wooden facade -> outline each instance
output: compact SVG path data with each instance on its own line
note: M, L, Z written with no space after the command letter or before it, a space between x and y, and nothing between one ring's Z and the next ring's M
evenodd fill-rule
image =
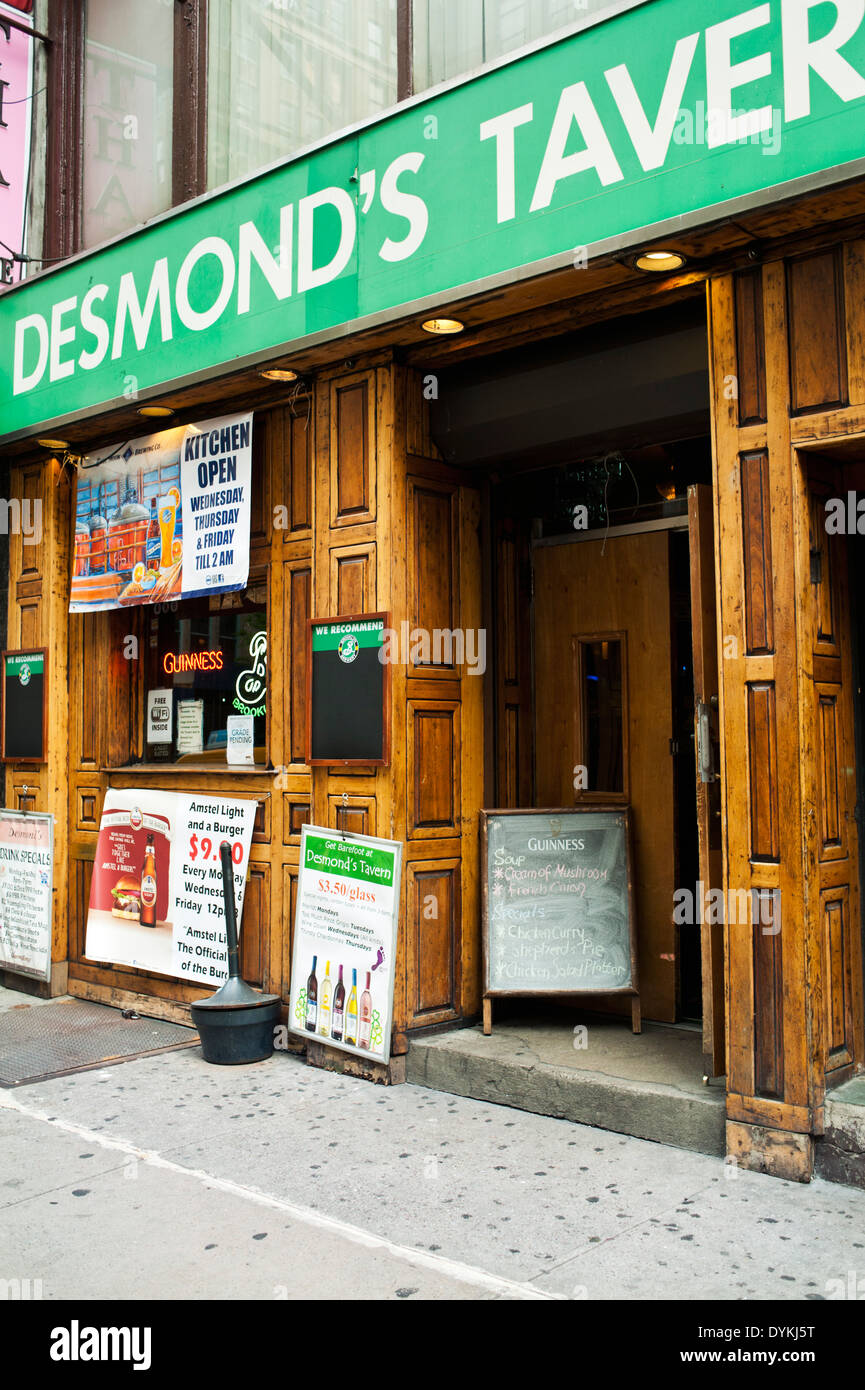
M525 533L485 505L485 478L446 466L430 438L421 373L385 348L318 371L308 392L256 410L251 582L266 585L270 630L268 770L228 773L129 768L142 751L143 672L122 654L128 614L68 615L73 489L55 461L13 460L12 495L42 499L43 540L33 547L12 538L8 645L51 648L50 760L42 770L7 770L7 804L55 813L54 975L50 989L173 1015L202 989L85 960L83 932L102 800L108 786L200 787L257 799L258 805L242 929L244 978L287 999L301 825L307 822L403 840L405 848L391 1080L414 1029L477 1017L481 988L478 813L482 807L530 805L535 761ZM821 500L854 486L865 450L865 241L802 246L763 263L707 276L714 457L714 520L724 888L779 896L781 931L732 924L715 952L725 985L729 1151L744 1164L802 1180L810 1176L827 1087L865 1063L849 600L844 543L825 534ZM392 757L389 768L311 769L305 763L307 618L388 610L396 629L489 629L490 671L485 679L447 661L395 666L391 688ZM546 309L548 331L561 332L572 320L554 304ZM335 1055L313 1042L315 1060L335 1062Z
M241 967L247 981L287 998L301 825L306 822L405 841L401 951L395 990L395 1054L405 1053L407 1030L472 1015L479 1008L477 825L482 800L483 680L452 664L395 666L392 687L393 754L390 768L309 769L306 759L306 618L388 609L396 629L481 627L479 490L439 461L425 431L416 376L381 355L349 371L319 375L312 394L255 415L250 586L266 586L270 637L268 770L134 768L143 748L143 662L124 656L124 638L139 635L139 616L125 612L69 616L67 611L73 488L54 460L15 468L12 493L43 501L44 533L40 546L13 545L9 644L50 646L52 656L51 757L46 769L9 770L7 804L55 813L57 880L53 990L111 1003L134 1003L167 1016L203 993L199 986L86 960L84 934L91 873L104 793L110 787L208 788L258 801L242 926Z

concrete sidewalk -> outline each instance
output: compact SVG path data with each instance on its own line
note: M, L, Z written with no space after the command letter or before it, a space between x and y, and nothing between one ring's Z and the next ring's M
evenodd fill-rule
M0 1092L0 1278L41 1280L44 1298L311 1298L823 1299L853 1271L865 1279L865 1193L819 1181L805 1187L727 1167L721 1159L408 1085L387 1089L313 1068L285 1053L252 1067L212 1068L194 1048Z

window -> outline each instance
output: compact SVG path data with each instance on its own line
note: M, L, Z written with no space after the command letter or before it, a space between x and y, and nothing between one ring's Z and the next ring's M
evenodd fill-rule
M209 0L208 15L207 187L213 188L245 176L339 130L371 116L397 101L397 0L353 0L350 6L330 0Z
M255 764L267 764L267 620L266 583L251 586L244 594L215 594L200 600L187 600L176 606L177 612L144 613L146 658L146 761L226 765L227 717L241 715L252 716ZM153 718L151 707L160 707L163 712Z
M627 795L626 736L627 724L627 683L624 633L605 633L573 638L577 697L575 715L576 721L575 738L577 763L586 769L585 795L590 799L595 796L621 799Z
M344 129L370 119L404 99L574 25L577 20L601 15L615 0L38 0L35 16L55 15L58 32L47 73L47 189L44 198L37 180L32 187L30 220L46 258L57 260L127 232L179 204L254 173ZM623 9L646 0L616 0ZM40 121L39 88L33 109ZM83 83L72 79L83 68Z
M419 93L441 82L455 78L485 63L493 62L526 45L544 38L608 8L613 0L511 0L413 0L414 91Z
M83 245L90 246L127 231L172 206L172 148L174 5L163 0L140 0L133 6L119 4L114 0L87 0L86 12L83 135Z

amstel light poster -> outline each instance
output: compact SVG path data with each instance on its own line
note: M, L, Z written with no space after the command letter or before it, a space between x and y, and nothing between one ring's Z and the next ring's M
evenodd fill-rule
M252 458L252 414L213 419L140 438L85 456L77 473L75 542L70 597L70 612L98 611L159 603L245 588L248 581Z
M302 828L300 870L295 921L289 1017L290 1031L372 1060L388 1062L392 1025L394 967L400 894L402 846L399 842L337 832L309 825Z
M129 966L203 984L220 985L227 977L227 955L220 848L223 841L231 843L237 920L240 925L256 801L132 788L106 792L91 883L85 953L88 959Z

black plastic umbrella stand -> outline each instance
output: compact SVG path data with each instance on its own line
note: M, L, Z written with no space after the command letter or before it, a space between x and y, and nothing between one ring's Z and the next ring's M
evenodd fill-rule
M239 974L237 933L231 846L224 841L220 847L228 956L228 979L214 995L191 1005L192 1020L200 1035L204 1059L213 1064L232 1065L256 1062L271 1057L273 1050L274 1028L279 1018L281 1000L278 995L258 993L243 981Z

